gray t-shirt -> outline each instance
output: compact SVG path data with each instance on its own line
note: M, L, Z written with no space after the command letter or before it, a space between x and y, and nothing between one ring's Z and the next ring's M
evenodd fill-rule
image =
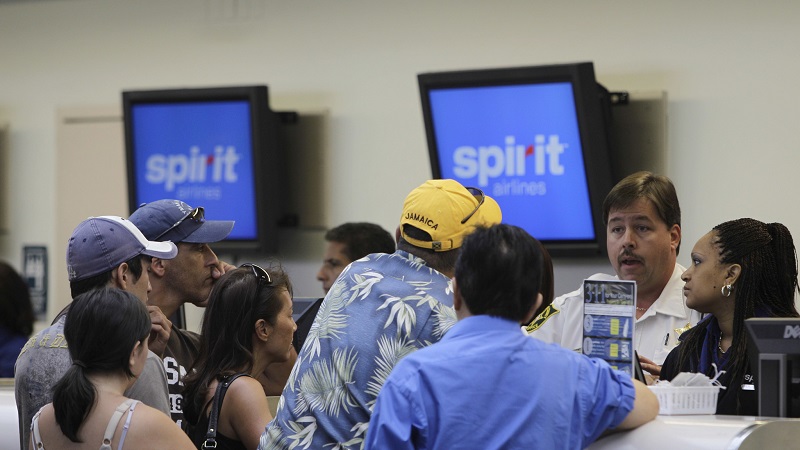
M25 449L29 448L31 422L33 417L42 406L52 401L52 388L68 370L72 364L63 331L66 318L64 314L54 324L38 333L28 340L17 359L15 370L15 394L20 430L20 448ZM140 401L169 415L170 411L168 389L165 371L161 359L153 353L149 351L145 367L132 387L125 392L125 396Z

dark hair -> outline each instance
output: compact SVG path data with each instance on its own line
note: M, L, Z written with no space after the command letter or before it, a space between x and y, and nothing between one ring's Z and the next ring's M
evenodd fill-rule
M712 244L719 250L719 262L723 264L740 264L741 273L733 286L734 301L733 342L728 352L729 358L726 369L733 380L739 379L747 369L748 363L746 332L744 320L755 316L778 317L799 317L793 301L798 288L798 272L796 252L791 234L785 226L779 223L768 224L749 218L743 218L722 223L712 229ZM697 357L703 345L704 327L695 327L687 331L680 346L679 367L683 366L692 356Z
M387 253L392 254L395 250L395 241L391 234L380 226L376 224L365 222L351 222L342 224L327 231L325 235L325 241L343 243L345 247L345 253L350 261L355 261L372 253Z
M675 225L681 226L681 215L680 206L675 188L672 182L668 177L645 171L641 171L628 176L615 185L606 197L603 203L603 223L608 226L608 219L612 209L621 209L629 206L639 199L649 200L654 206L660 219L665 223L668 229ZM680 241L676 249L676 255L680 251Z
M453 271L460 252L460 248L446 251L436 251L415 246L405 240L401 236L397 244L397 249L405 251L426 261L427 265L441 273L448 273ZM425 231L410 225L404 225L403 231L411 238L427 241L432 241L431 235Z
M15 269L5 262L0 261L0 324L15 334L21 334L29 337L33 330L34 315L29 291L29 287L23 278L17 273Z
M201 416L209 386L215 378L234 374L240 372L248 372L253 368L254 359L252 354L254 325L261 318L274 326L282 306L279 297L282 290L287 290L292 296L292 287L286 274L279 266L266 269L272 281L269 285L254 275L253 268L246 266L225 273L213 286L203 318L199 352L198 356L184 380L184 414L190 423L197 423Z
M151 327L150 317L143 302L131 293L115 288L101 288L79 295L71 304L64 327L64 334L73 363L64 375L53 388L53 406L56 420L62 432L73 442L80 442L77 433L95 402L97 394L95 387L87 377L87 373L107 373L121 371L129 377L134 377L129 365L130 355L136 343L148 339Z
M70 282L71 296L73 299L82 294L96 289L106 287L112 279L112 273L118 266L113 269L91 277L81 280ZM151 260L150 256L140 254L132 258L125 262L128 266L131 273L135 281L140 278L143 270L143 266L142 259Z
M538 241L520 227L504 224L499 224L488 228L479 227L465 239L461 248L461 254L455 266L455 277L459 291L471 314L497 316L520 322L526 319L540 292L543 269L543 259L542 248Z

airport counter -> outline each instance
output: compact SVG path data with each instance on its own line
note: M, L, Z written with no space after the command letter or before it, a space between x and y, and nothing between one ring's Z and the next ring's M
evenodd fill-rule
M622 450L629 449L668 450L699 449L727 450L740 449L744 450L793 449L800 448L800 419L788 419L736 416L694 415L659 415L655 420L634 430L612 434L600 439L587 448L591 450ZM14 399L13 380L0 380L0 450L19 450L17 413ZM279 397L270 397L270 408L274 411Z
M587 448L591 450L633 450L646 449L650 450L703 449L726 450L740 449L745 450L790 449L800 448L800 419L787 419L763 417L710 415L658 415L655 420L634 430L612 434L600 439Z

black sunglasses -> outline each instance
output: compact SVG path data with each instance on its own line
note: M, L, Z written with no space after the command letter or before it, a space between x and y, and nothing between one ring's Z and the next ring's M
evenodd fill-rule
M478 199L478 203L473 211L468 214L465 218L461 220L460 224L465 224L478 210L484 202L485 198L485 194L481 189L473 187L465 187L472 195Z
M272 283L271 277L267 271L261 267L255 264L249 263L245 263L240 266L240 268L249 267L252 271L252 272L256 277L259 281L263 281L268 285Z
M166 230L154 238L153 241L156 241L167 234L171 231L175 229L188 219L196 223L202 223L205 221L204 214L204 207L197 207L191 211L184 216L174 224Z

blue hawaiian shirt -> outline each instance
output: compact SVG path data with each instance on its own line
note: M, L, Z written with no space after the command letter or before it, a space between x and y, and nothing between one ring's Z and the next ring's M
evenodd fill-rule
M362 448L375 400L385 380L398 361L412 352L439 341L457 320L452 305L452 286L449 278L426 265L425 261L399 249L395 254L372 254L352 263L343 271L326 296L314 321L281 397L275 419L269 423L261 437L259 449L339 449Z

